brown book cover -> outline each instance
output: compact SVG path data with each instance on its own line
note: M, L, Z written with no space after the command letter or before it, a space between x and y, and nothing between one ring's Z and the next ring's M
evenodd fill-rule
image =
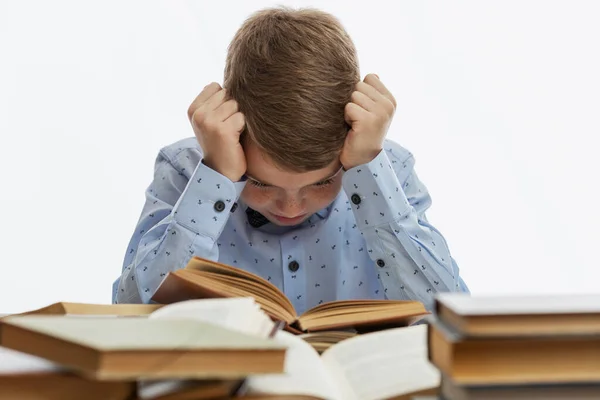
M156 304L103 304L89 303L67 302L57 302L40 308L12 315L75 315L120 316L146 316L163 306Z
M428 356L432 363L459 385L472 385L546 383L591 382L600 381L600 334L582 334L506 336L488 337L467 336L438 319L431 318L428 328Z
M175 319L80 317L37 315L15 315L0 319L0 345L15 350L43 358L79 371L82 375L100 380L152 379L173 378L181 379L190 378L214 379L239 378L258 373L276 373L284 370L285 348L271 340L220 327L209 323L188 319Z
M436 296L435 305L435 313L439 319L456 330L468 336L507 336L581 334L600 334L600 294L546 295L527 295L515 296L503 295L473 296L463 293L441 293Z
M96 381L82 377L55 364L43 359L2 347L0 347L0 400L78 400L82 399L97 400L129 400L135 395L136 387L135 382L119 381Z
M323 303L306 311L298 316L290 300L275 286L263 278L249 272L227 265L195 256L188 262L187 267L168 273L152 298L156 303L167 304L190 299L228 297L253 297L266 313L275 320L284 321L290 331L296 333L346 329L350 328L370 330L379 325L386 328L412 325L429 313L421 302L398 300L348 300Z

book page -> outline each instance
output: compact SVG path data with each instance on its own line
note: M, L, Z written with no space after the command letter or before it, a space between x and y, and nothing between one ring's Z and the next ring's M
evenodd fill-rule
M427 325L416 325L416 326L397 328L357 336L338 343L324 352L322 356L323 361L332 374L337 376L336 380L341 382L339 386L347 391L344 398L353 398L368 400L382 399L440 386L440 372L428 361L427 346Z
M429 314L422 302L417 301L397 300L343 300L339 301L333 301L321 304L308 310L299 317L299 323L302 330L313 331L339 329L345 327L385 326L386 328L410 325L416 319Z
M200 352L217 350L234 352L241 351L265 351L272 355L284 353L284 348L271 340L203 321L180 318L175 319L145 318L83 318L64 316L51 316L28 315L4 317L0 343L5 347L22 350L34 355L43 354L50 360L54 358L61 359L60 353L47 351L44 345L49 342L82 353L81 347L85 347L96 353L105 352L134 352L139 351L145 354L160 354L165 351L180 351ZM23 331L33 333L30 335L20 335Z
M273 328L274 323L265 313L261 311L259 305L250 297L242 298L227 298L190 300L166 305L152 313L148 318L194 319L214 324L229 329L266 338Z
M263 312L253 298L232 298L202 299L183 301L164 306L151 314L148 318L173 319L192 319L214 324L229 329L235 330L265 338L269 335L274 325L273 321ZM139 380L138 385L138 396L142 399L149 399L186 389L195 385L194 381L164 380Z
M271 394L284 395L288 394L314 396L320 398L330 400L352 400L342 396L333 378L323 364L319 355L310 345L300 338L286 331L279 331L274 339L280 343L284 344L287 348L284 374L271 374L255 375L248 378L246 394L252 395L263 394Z
M258 290L260 295L268 294L273 302L282 308L292 318L288 318L288 323L297 318L296 311L291 302L280 289L265 279L257 275L241 269L232 266L196 256L194 256L189 261L184 270L207 272L225 277L231 277L245 281L257 290ZM229 281L225 278L225 282Z
M531 295L491 295L474 297L463 293L440 293L437 297L438 302L460 315L517 315L540 314L587 314L600 313L600 294L579 294Z
M64 309L64 315L93 315L97 316L104 315L111 317L116 317L121 316L126 317L141 316L146 316L163 306L156 304L104 304L82 303L63 302L58 304Z

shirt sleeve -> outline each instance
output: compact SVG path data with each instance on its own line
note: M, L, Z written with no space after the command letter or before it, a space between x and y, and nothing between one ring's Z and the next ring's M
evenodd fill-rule
M451 255L445 239L437 229L429 223L425 214L431 203L431 198L425 186L419 179L414 169L414 156L399 146L386 143L387 148L369 163L349 169L343 176L343 187L349 198L358 226L367 244L369 254L379 271L378 275L388 299L413 299L421 301L431 312L433 305L433 297L437 292L460 291L469 292L459 275L459 268Z
M156 159L154 177L145 194L145 204L125 255L121 277L113 285L113 303L148 303L159 285L168 272L185 266L192 256L196 255L215 260L218 260L218 248L215 244L236 205L244 183L235 183L202 163L201 154L183 151L175 161L171 159L162 151Z

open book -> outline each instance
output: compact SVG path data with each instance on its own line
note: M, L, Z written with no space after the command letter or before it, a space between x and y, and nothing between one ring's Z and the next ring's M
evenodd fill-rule
M440 373L427 359L426 325L396 328L360 335L335 344L319 356L314 348L297 336L285 331L279 331L276 339L288 346L286 361L286 373L249 377L247 384L247 395L272 395L278 398L295 395L310 396L315 399L342 400L409 399L412 395L436 393L440 384Z
M316 399L341 400L410 399L412 395L437 393L440 382L440 373L427 359L427 325L423 324L358 335L344 340L331 346L320 355L313 347L299 336L285 331L278 331L273 340L286 348L284 373L252 374L246 380L241 395L250 399ZM150 318L173 319L190 319L208 322L230 329L264 338L272 331L273 322L262 312L252 309L253 298L232 298L228 299L210 299L185 301L165 306L151 315ZM180 400L194 398L202 399L208 393L226 393L232 388L229 381L214 382L182 380L144 381L138 395L140 399Z
M276 320L284 321L294 333L353 328L364 331L375 330L379 327L409 326L429 313L422 303L417 301L387 300L350 300L329 302L318 305L299 316L288 298L274 285L259 276L237 268L195 256L191 258L185 268L171 272L165 277L152 298L157 303L168 304L191 299L229 297L253 297L269 316Z
M11 315L0 319L0 346L39 357L79 372L83 376L100 380L114 380L178 378L226 379L243 378L249 374L282 372L286 348L265 337L265 332L273 327L273 323L267 316L246 320L238 313L227 313L248 328L248 333L230 329L218 324L186 318L160 318L164 309L160 308L145 319L137 316L113 318L107 317L107 313L97 316L86 314L84 319L78 315ZM218 309L211 307L212 314L206 311L207 319L218 321ZM178 306L185 311L185 303ZM194 312L202 309L198 305Z

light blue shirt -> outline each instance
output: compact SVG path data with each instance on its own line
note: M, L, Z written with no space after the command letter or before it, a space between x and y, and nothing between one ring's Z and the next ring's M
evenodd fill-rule
M193 255L215 260L246 270L267 279L285 293L299 314L323 302L348 299L412 299L421 301L432 312L433 296L438 292L469 291L459 275L459 269L442 234L428 222L425 213L431 204L430 194L415 173L413 154L388 139L383 150L372 162L347 170L342 177L342 189L331 205L311 216L307 221L295 227L280 227L269 223L257 228L250 225L245 211L247 207L239 197L246 182L233 182L202 163L202 150L195 138L188 138L161 149L155 162L154 179L146 191L146 201L125 255L121 277L113 284L113 303L148 303L159 285L168 272L184 267ZM224 210L215 203L225 203Z

